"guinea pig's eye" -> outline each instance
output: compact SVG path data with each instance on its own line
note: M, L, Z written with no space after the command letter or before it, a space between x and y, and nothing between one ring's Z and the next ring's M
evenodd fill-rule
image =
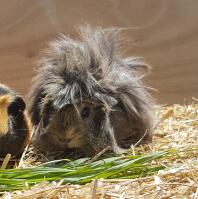
M90 108L88 107L84 107L81 113L81 117L84 119L88 117L89 117L90 113Z

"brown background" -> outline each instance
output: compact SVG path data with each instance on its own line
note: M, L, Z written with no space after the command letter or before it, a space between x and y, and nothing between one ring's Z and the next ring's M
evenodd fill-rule
M155 94L160 102L165 103L190 103L192 96L198 97L198 0L193 0L189 1L185 0L104 0L21 0L0 0L0 81L18 90L21 94L26 95L30 86L33 73L36 67L36 61L41 50L46 46L46 42L57 36L57 32L63 32L73 36L75 27L81 24L88 23L94 25L100 25L106 27L111 26L132 28L132 30L123 32L126 42L127 49L122 54L143 56L153 67L153 71L148 80L149 85L159 90L159 93Z

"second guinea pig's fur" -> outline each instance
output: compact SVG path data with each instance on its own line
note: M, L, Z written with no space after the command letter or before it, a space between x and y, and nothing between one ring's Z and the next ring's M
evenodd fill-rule
M39 148L47 154L56 153L67 154L73 150L86 155L97 153L105 147L110 145L114 152L118 152L122 148L128 148L133 144L141 140L141 142L147 142L152 140L152 132L154 124L154 101L146 89L141 80L142 76L141 71L148 67L140 58L131 58L123 59L118 56L115 39L118 31L114 30L104 30L99 28L93 29L88 27L80 30L80 40L74 40L63 35L57 40L50 43L49 47L40 63L40 67L34 80L30 96L30 101L29 112L34 128L34 145Z
M19 158L29 141L31 132L31 127L30 122L25 112L24 113L25 107L25 103L20 95L19 95L14 91L8 87L2 84L0 84L0 157L3 158L9 153L13 156Z

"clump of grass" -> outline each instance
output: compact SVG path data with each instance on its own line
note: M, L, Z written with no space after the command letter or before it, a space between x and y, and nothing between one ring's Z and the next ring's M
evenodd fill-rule
M190 105L180 105L176 104L172 106L163 108L158 112L159 122L154 132L153 142L148 145L140 145L140 147L131 148L131 152L120 157L107 157L102 159L97 156L91 159L80 159L73 162L68 160L61 160L40 164L47 161L45 157L35 154L30 146L25 156L22 160L20 166L30 168L22 169L0 169L0 191L4 194L4 198L76 198L80 199L89 198L149 198L153 199L158 198L198 198L198 116L198 104L194 103ZM5 163L2 167L8 167L4 158ZM197 98L192 98L197 102Z
M70 183L73 184L84 184L89 182L95 179L130 179L134 178L147 176L155 173L166 168L158 161L158 163L152 164L153 161L162 158L170 158L181 153L188 151L198 150L198 147L193 147L195 148L170 149L162 151L149 153L144 155L126 155L118 157L113 157L102 159L93 162L87 161L90 159L85 158L74 161L66 160L58 160L45 163L38 166L27 168L4 169L0 169L0 191L10 191L26 189L30 188L35 185L44 181L52 182L53 181L58 181L62 180L62 184Z

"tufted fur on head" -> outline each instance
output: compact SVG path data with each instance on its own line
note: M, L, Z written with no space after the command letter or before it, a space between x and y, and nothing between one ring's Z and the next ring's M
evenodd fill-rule
M152 133L154 122L154 101L142 82L142 69L145 70L149 67L139 58L129 58L123 59L118 56L118 51L116 41L116 36L119 31L115 29L106 29L85 27L80 29L79 39L74 40L62 34L58 39L50 43L48 48L39 64L40 65L31 90L29 111L34 128L34 142L36 146L40 146L45 151L58 149L62 142L66 144L61 149L67 150L68 146L66 138L71 129L75 129L75 135L71 136L70 141L76 136L80 134L83 138L82 145L70 147L71 148L83 149L96 152L110 144L115 152L119 147L126 148L141 139L143 143L152 140ZM84 119L82 115L85 105L89 108L89 118ZM63 126L61 131L59 126ZM61 136L57 134L61 132Z

